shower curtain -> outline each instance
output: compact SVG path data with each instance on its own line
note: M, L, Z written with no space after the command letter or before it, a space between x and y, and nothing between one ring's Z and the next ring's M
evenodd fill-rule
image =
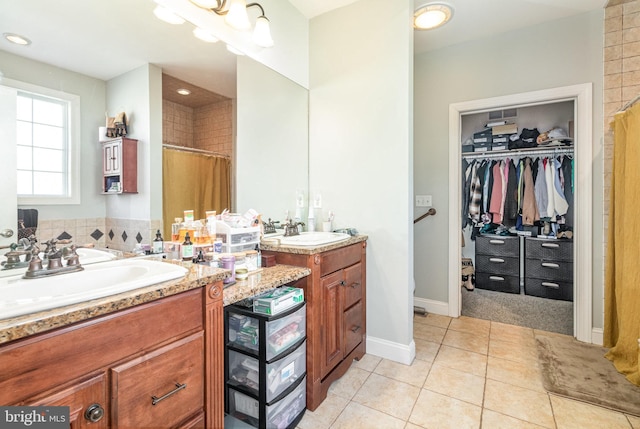
M640 102L623 112L616 114L613 124L614 138L614 146L613 173L611 183L608 240L605 274L605 300L604 345L611 348L605 356L613 362L618 371L625 375L629 381L640 386L640 371L638 366L640 351L638 342L640 337L640 222L638 216L640 212L640 200L638 196L640 183Z
M219 213L226 208L231 209L231 191L230 160L224 157L163 148L163 220L164 227L163 236L168 241L171 236L171 224L176 217L182 218L184 210L194 210L195 219L204 219L206 210L215 210Z

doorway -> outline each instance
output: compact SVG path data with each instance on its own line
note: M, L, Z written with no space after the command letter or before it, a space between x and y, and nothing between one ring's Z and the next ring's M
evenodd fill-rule
M497 110L507 106L511 107L516 106L520 107L571 100L575 103L575 170L574 177L575 189L574 202L576 214L574 228L574 269L573 334L580 341L591 342L592 318L592 283L591 260L592 236L592 182L592 84L581 84L571 86L451 104L449 110L449 199L449 212L453 214L461 213L461 154L462 116L476 112ZM462 305L460 281L461 253L460 233L461 227L461 216L453 215L449 219L448 292L449 316L460 317Z

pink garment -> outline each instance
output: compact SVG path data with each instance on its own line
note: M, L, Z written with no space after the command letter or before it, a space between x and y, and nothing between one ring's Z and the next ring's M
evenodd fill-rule
M492 190L490 203L489 207L489 211L492 215L492 223L501 224L503 217L502 213L503 190L502 175L500 163L496 163L493 167L492 172L494 180L493 181L493 186Z

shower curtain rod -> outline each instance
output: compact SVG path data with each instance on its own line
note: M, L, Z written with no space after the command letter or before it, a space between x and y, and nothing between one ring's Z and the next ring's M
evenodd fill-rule
M617 113L620 113L625 111L630 107L635 104L639 99L640 101L640 95L637 96L625 104Z
M226 158L230 158L230 156L228 155L205 150L186 147L182 146L167 144L162 144L163 148L173 149L176 150L188 152L199 153L212 156Z
M509 151L498 151L496 152L488 151L476 153L463 153L461 158L470 159L477 159L482 158L486 159L493 158L503 158L507 157L514 158L521 158L535 156L554 156L564 154L573 154L574 150L573 146L569 147L559 147L544 149Z

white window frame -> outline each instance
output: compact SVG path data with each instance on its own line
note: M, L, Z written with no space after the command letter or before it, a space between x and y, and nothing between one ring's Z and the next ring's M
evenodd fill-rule
M81 191L80 184L80 153L81 147L80 96L56 90L11 79L3 78L1 82L3 86L8 86L17 90L34 94L63 100L69 103L68 122L68 134L67 157L68 166L67 175L67 195L61 196L34 196L24 197L18 196L18 205L61 205L80 204L81 200L80 195Z

